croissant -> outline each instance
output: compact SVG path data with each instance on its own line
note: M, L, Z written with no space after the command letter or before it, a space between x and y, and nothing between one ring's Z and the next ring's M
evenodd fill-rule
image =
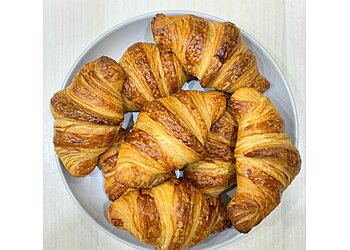
M206 88L210 87L227 92L232 93L237 89L241 87L252 87L262 92L266 91L269 87L269 83L259 72L255 57L250 49L248 49L243 39L239 29L233 24L229 22L210 22L200 17L193 15L167 16L163 14L157 14L152 21L152 31L155 42L161 47L173 51L186 71L199 79L202 86Z
M235 151L237 179L237 189L235 194L227 206L227 210L228 216L233 224L234 228L243 233L247 233L255 226L261 222L279 203L283 192L293 180L300 170L301 161L298 150L293 146L288 136L284 133L285 129L285 125L283 120L279 113L268 98L252 88L240 88L231 96L231 106L238 123L238 130L237 141Z
M120 93L123 81L124 73L117 63L104 55L96 60L85 65L74 78L71 84L66 88L55 93L51 100L51 111L55 120L54 127L54 136L53 140L56 151L60 160L71 175L77 177L82 177L88 175L95 168L99 155L103 153L112 145L121 123L123 119L123 109L121 93Z
M144 43L138 42L129 47L122 57L119 63L126 73L126 78L122 89L122 93L125 111L139 111L145 103L156 99L174 94L177 90L181 89L182 85L189 79L187 75L174 54L172 52L164 50L153 44L149 43Z
M207 155L205 159L187 166L183 170L184 179L188 180L193 185L200 191L205 194L209 194L215 197L217 197L226 189L236 184L236 177L234 160L234 151L237 133L237 123L232 113L228 109L221 118L212 125L205 148Z
M116 169L116 164L118 157L119 152L121 143L129 132L121 128L118 133L114 143L112 145L106 152L101 155L98 160L98 164L101 168L104 178L104 186L105 192L109 199L109 200L113 201L120 197L123 193L127 191L127 187L117 182L114 177Z
M125 139L121 146L118 158L115 177L118 182L132 188L142 188L151 187L159 184L172 176L174 170L182 168L187 164L196 162L204 158L205 154L204 146L207 140L211 125L223 114L226 108L226 97L224 93L216 91L205 92L195 91L186 91L180 90L171 96L155 100L144 105L140 113L132 131Z
M137 238L144 243L149 244L156 245L156 249L173 250L185 248L193 246L204 240L211 233L219 232L225 229L227 224L225 212L225 208L218 199L201 193L189 183L183 180L171 179L151 189L142 189L129 192L124 194L112 203L108 210L108 219L111 224L119 228L128 230Z

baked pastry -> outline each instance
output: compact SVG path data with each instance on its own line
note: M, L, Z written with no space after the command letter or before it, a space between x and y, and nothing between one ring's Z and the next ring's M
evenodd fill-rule
M206 158L198 162L186 166L183 170L184 179L188 180L193 185L200 191L205 194L209 194L215 197L217 197L226 189L236 184L236 180L234 151L237 133L237 123L232 113L227 109L222 117L212 125L205 148L207 154Z
M113 59L103 56L94 61L85 65L76 75L70 85L64 89L57 92L51 99L51 111L55 120L54 127L54 136L53 140L55 148L59 158L67 170L72 176L81 177L88 175L95 168L99 155L105 152L113 143L123 118L123 109L121 91L124 75L123 71Z
M250 49L248 49L243 39L239 29L232 23L228 22L211 22L197 16L193 15L167 16L163 14L157 14L152 21L152 30L154 39L157 45L163 48L173 51L186 71L199 79L202 86L206 88L211 87L225 92L232 93L237 89L243 87L252 87L262 92L266 91L269 87L269 83L259 72L255 57Z
M201 193L189 183L183 180L171 179L151 189L143 189L127 192L112 203L108 210L108 219L111 224L119 228L128 230L137 238L144 243L155 245L157 249L170 250L182 249L193 246L204 240L211 233L220 232L226 228L227 223L225 215L225 210L219 199Z
M118 158L115 177L118 182L132 188L142 188L151 187L159 184L172 176L174 170L182 168L187 164L196 162L204 158L205 154L204 146L207 140L211 125L223 114L226 108L226 97L224 93L216 91L204 92L190 90L186 91L180 90L171 96L155 100L144 105L140 113L132 131L125 139L121 146Z
M174 94L177 90L181 89L182 85L189 79L176 57L172 52L164 50L154 44L142 42L138 42L128 48L120 60L119 63L126 73L125 81L123 85L122 92L124 107L125 112L130 111L139 111L145 103L156 99Z
M55 120L53 139L56 152L71 176L82 177L92 172L98 162L103 172L105 192L113 203L108 210L108 219L112 225L129 231L144 243L155 245L157 249L180 249L193 246L204 240L210 233L219 232L226 228L228 218L232 221L234 228L243 233L247 233L264 219L279 204L283 191L288 187L300 170L301 161L298 150L292 145L290 139L284 132L284 121L269 99L262 94L269 88L269 83L259 72L255 56L247 47L239 30L234 24L227 22L211 22L193 15L169 16L158 14L152 20L152 31L156 44L146 43L137 43L129 47L122 57L119 64L110 58L103 56L86 65L78 72L69 86L55 94L51 100L51 111ZM216 91L204 92L179 90L190 77L198 77L203 88L214 88L223 92ZM131 133L120 128L124 112L141 111ZM228 187L235 185L237 180L237 191L225 209L217 197ZM231 98L232 114L226 103L226 94L222 92L233 93ZM183 169L184 179L174 179L174 170Z
M109 199L109 200L113 201L122 195L129 188L117 182L114 177L116 169L116 164L118 157L119 152L121 143L129 132L121 128L118 133L115 141L109 149L99 157L98 161L98 165L100 166L103 173L104 179L104 186L105 192Z
M258 224L279 204L283 191L288 187L300 170L301 162L298 150L293 146L288 136L284 133L285 129L285 125L283 120L279 113L268 98L252 88L240 88L231 96L231 106L238 123L238 133L235 151L237 179L237 189L235 194L227 206L227 210L228 216L231 220L235 229L243 233L249 232L252 228Z

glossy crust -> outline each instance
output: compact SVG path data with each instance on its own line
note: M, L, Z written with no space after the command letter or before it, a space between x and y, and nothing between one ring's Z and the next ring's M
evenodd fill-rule
M137 238L144 243L155 245L156 249L171 250L182 249L196 245L205 239L210 233L219 232L225 229L227 224L225 216L225 210L219 199L201 193L189 183L183 180L171 179L151 189L142 189L126 193L116 200L108 209L108 218L111 224L122 229L128 230Z
M72 176L81 177L88 175L95 167L97 162L98 156L107 150L112 144L118 131L120 124L123 119L123 109L121 91L124 75L123 71L115 61L105 56L102 56L94 61L85 65L74 78L71 84L66 88L55 93L51 100L51 111L55 121L53 142L59 158L63 163L65 167Z
M215 122L211 128L205 148L207 155L205 159L187 166L183 169L184 179L188 180L193 185L200 191L205 194L209 194L215 197L217 197L226 189L236 184L236 180L234 150L236 142L237 130L238 130L237 123L232 113L228 110L226 110L223 116L219 120Z
M204 146L207 140L211 125L222 115L226 107L226 98L224 93L216 91L205 92L195 91L184 91L180 90L176 94L147 103L142 109L132 131L121 144L115 177L117 181L131 188L142 188L151 187L159 184L172 176L174 170L183 168L186 164L197 162L205 157L205 151Z
M181 88L188 78L188 77L176 57L172 52L161 49L154 44L137 42L128 48L122 57L119 63L124 70L126 76L122 91L124 106L124 111L139 111L145 103L159 98L171 95Z
M300 171L301 161L298 150L292 144L289 137L284 133L285 129L285 124L279 113L268 98L251 88L240 88L231 96L231 106L238 123L238 131L237 142L235 151L237 179L237 190L227 207L228 216L231 220L235 229L243 233L247 233L255 226L261 222L279 203L283 192L289 185Z
M160 47L173 51L187 72L199 79L202 87L212 87L222 91L232 93L237 89L241 87L252 87L261 92L266 91L269 87L269 83L259 72L255 57L250 49L248 49L242 37L239 29L233 24L229 22L210 22L200 17L193 15L167 16L163 14L157 14L152 21L152 30L154 39Z
M127 191L127 187L117 182L114 177L116 169L116 165L120 148L121 143L129 132L121 128L118 133L115 141L109 149L99 157L98 161L98 165L100 166L103 173L104 179L104 186L105 192L109 199L109 200L113 201L119 197L125 192Z

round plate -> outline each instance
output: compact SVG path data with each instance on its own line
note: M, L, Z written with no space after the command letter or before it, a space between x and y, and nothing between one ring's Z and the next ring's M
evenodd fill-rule
M143 244L127 231L118 229L109 224L107 218L107 208L111 204L104 192L102 172L97 168L88 176L84 178L74 178L66 171L63 165L56 157L59 170L67 188L81 209L106 232L113 237L127 245L137 249L153 249L155 247ZM89 46L80 56L71 69L66 78L62 87L68 86L79 69L87 63L103 55L108 56L118 61L129 46L136 42L142 41L154 43L150 26L153 16L160 12L155 12L136 17L128 20L116 26L104 33ZM273 102L280 112L286 124L286 132L291 138L294 145L297 145L298 133L298 124L296 110L292 96L288 85L280 69L265 49L243 30L242 33L247 45L255 54L260 72L264 75L271 85L270 89L265 93ZM211 235L203 242L192 249L213 249L229 243L235 240L240 234L231 228L227 228L225 231ZM226 21L219 18L202 13L183 11L160 11L168 15L194 14L212 21ZM137 113L127 113L123 124L123 128L131 126L137 117ZM192 81L184 85L183 89L199 89L203 90L196 81ZM235 190L228 190L221 198L226 205Z

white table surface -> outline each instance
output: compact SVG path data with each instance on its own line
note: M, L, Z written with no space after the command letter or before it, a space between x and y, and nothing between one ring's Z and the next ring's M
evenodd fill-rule
M55 162L52 141L52 121L49 109L49 100L53 94L61 88L64 79L70 68L81 53L89 44L103 32L118 23L134 16L157 10L191 10L211 14L233 22L254 37L273 56L285 75L293 93L299 115L300 129L299 147L303 160L302 171L284 194L281 203L270 216L248 234L238 239L234 242L219 249L236 249L300 250L305 249L305 71L305 4L303 0L267 0L263 1L243 0L220 0L177 1L113 0L45 0L44 5L44 249L116 249L127 250L132 249L112 238L100 229L87 218L75 203L64 185Z

